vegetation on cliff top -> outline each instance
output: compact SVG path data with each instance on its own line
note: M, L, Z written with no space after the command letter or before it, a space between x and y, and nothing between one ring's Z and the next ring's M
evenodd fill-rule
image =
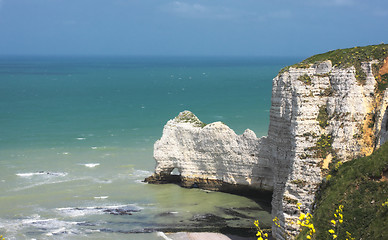
M362 62L366 62L374 60L383 61L387 57L388 53L388 44L381 44L379 45L373 45L362 47L358 47L343 49L334 50L326 53L315 55L304 60L299 64L313 64L317 62L321 62L326 60L330 60L334 66L345 68L357 65Z
M362 71L361 66L361 62L369 62L373 60L377 60L380 62L379 67L381 67L384 59L388 56L388 44L382 44L378 45L373 45L362 47L356 47L352 48L342 49L335 50L320 54L315 55L308 58L299 63L284 68L279 72L281 73L288 70L290 67L299 68L307 68L311 66L309 65L329 60L332 62L333 66L341 68L348 68L354 66L356 70L356 77L361 84L365 83L366 78L366 74Z
M185 112L181 112L174 120L178 122L189 123L190 123L197 127L203 127L208 125L199 120L197 116L195 116L192 112L188 111L183 111Z
M388 172L388 141L371 155L367 157L357 159L345 163L339 168L333 169L327 180L322 186L321 191L317 197L316 208L314 211L314 225L316 229L316 239L332 239L331 233L327 230L333 217L331 213L340 205L344 206L343 212L344 218L341 228L345 231L340 232L338 239L346 239L346 231L350 232L355 239L388 239L388 180L387 176Z

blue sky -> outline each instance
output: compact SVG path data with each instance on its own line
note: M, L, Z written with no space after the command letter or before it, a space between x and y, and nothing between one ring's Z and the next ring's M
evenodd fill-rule
M335 49L373 44L388 43L388 0L204 0L181 0L177 1L163 0L0 0L0 55L152 55L249 56L307 56Z

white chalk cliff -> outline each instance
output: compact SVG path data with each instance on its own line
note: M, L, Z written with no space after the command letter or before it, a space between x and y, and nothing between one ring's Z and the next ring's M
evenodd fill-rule
M388 58L360 62L359 67L335 65L330 60L288 67L282 71L273 79L272 100L268 137L257 138L252 131L247 130L240 136L221 122L204 125L191 113L187 111L182 113L176 118L168 122L164 128L162 138L154 144L154 157L157 163L155 176L169 175L174 168L178 169L185 187L198 182L202 179L204 184L223 183L239 186L249 186L253 188L273 191L272 202L272 216L278 218L280 227L273 225L273 236L277 239L292 239L298 232L298 226L294 223L298 215L296 203L301 203L302 211L311 211L317 189L327 173L330 165L340 161L347 161L359 156L369 155L388 139L388 92L385 85L379 85L383 78L388 78ZM359 77L361 70L363 77Z
M154 148L154 157L157 162L155 173L161 175L165 174L169 175L176 168L180 174L182 181L182 185L190 187L193 184L200 184L205 179L208 184L211 180L212 186L202 186L211 189L217 189L221 187L216 183L227 183L233 185L248 185L254 188L273 191L272 164L266 159L259 158L260 153L267 137L257 138L254 132L248 129L241 135L237 135L233 130L221 122L217 122L206 125L201 122L194 114L188 111L183 111L176 118L171 120L164 126L162 138L155 143Z

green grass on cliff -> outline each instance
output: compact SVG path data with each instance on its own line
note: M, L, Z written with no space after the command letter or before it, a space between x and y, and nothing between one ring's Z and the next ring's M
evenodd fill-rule
M207 124L204 123L197 118L192 112L188 111L183 111L185 112L181 112L174 120L178 122L189 123L190 123L197 127L201 127L202 128L206 126Z
M321 190L317 197L316 208L314 211L314 225L316 229L316 234L315 239L332 239L332 235L327 231L332 227L330 221L339 205L344 205L343 216L343 224L340 226L338 239L346 239L346 231L350 232L355 239L388 239L388 204L383 205L388 201L388 142L387 142L370 156L356 159L345 163L339 168L331 173L332 177L325 183L321 186ZM297 239L302 239L303 233L301 236Z
M348 68L354 66L356 70L356 77L362 85L366 81L366 76L361 67L361 62L368 62L374 60L378 60L382 66L383 61L388 55L388 44L381 44L379 45L373 45L362 47L357 47L344 49L340 49L331 51L313 56L306 59L301 62L288 67L282 69L280 72L281 73L287 70L291 67L298 68L308 68L310 65L328 60L332 62L333 66L341 68Z
M313 64L317 62L321 62L327 60L331 60L332 64L339 67L347 67L354 66L362 62L365 62L375 60L383 61L387 57L388 53L388 44L382 44L378 45L373 45L362 47L358 47L343 49L334 50L326 53L315 55L304 60L300 64Z

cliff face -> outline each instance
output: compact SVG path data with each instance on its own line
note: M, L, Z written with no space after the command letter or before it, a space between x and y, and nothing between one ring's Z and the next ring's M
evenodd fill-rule
M162 138L155 143L154 148L154 157L157 163L153 179L147 179L148 182L163 181L167 181L172 178L170 173L175 169L180 173L180 179L176 180L183 186L188 187L197 186L213 190L223 190L223 188L230 187L237 185L245 185L253 188L272 191L273 187L273 180L272 165L265 159L259 157L265 145L266 138L257 138L254 132L248 129L241 135L237 135L233 130L221 122L217 122L206 125L201 122L194 114L188 111L184 111L178 115L175 119L168 121L163 130Z
M377 92L375 88L377 82L372 72L372 62L366 62L361 65L366 76L364 84L360 84L356 77L356 71L355 67L343 68L333 67L331 61L326 61L303 68L292 67L277 76L273 82L272 103L270 115L270 125L268 135L268 143L271 153L270 161L274 163L274 190L272 204L272 215L279 218L281 228L273 226L273 234L278 239L284 239L297 234L297 226L291 223L297 221L297 208L296 203L300 202L303 210L311 209L315 193L327 170L330 163L350 160L357 157L371 154L375 148L386 141L387 127L387 108L388 98L387 93Z
M311 210L315 195L330 166L340 161L347 161L356 157L368 155L388 140L388 57L388 45L380 45L363 48L347 49L314 56L301 63L284 69L273 79L272 100L268 136L258 139L252 131L248 130L241 136L236 135L232 130L222 123L215 123L204 126L195 116L188 112L181 113L177 118L168 122L164 129L162 138L155 143L154 156L157 162L156 173L148 182L164 180L174 168L178 168L184 187L202 181L201 187L211 186L215 189L225 183L237 186L251 186L256 189L273 190L272 203L272 216L278 218L281 227L273 226L273 236L277 239L293 238L297 233L298 227L295 223L298 213L296 204L300 201L302 212Z

